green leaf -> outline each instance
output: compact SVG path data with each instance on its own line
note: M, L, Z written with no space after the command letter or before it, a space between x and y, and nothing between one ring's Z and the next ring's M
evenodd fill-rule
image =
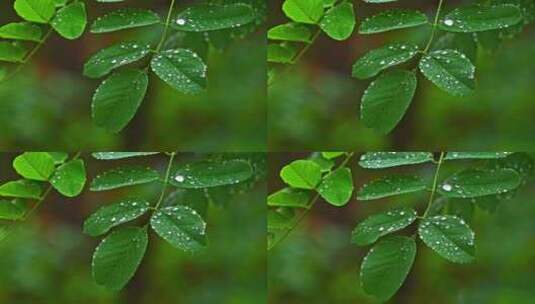
M130 121L136 113L146 93L148 84L148 78L147 73L141 70L133 69L118 71L113 74L107 79L103 81L96 91L93 97L92 110L92 116L96 125L104 128L110 132L116 133L122 130Z
M98 236L107 233L112 228L135 219L146 213L149 209L150 205L148 201L137 198L126 198L112 204L102 207L85 220L83 228L84 233L91 236Z
M457 32L475 32L492 30L505 28L518 23L522 20L522 15L520 10L516 5L504 4L502 5L487 6L481 5L474 5L456 8L451 12L445 15L439 22L439 28L446 31Z
M320 21L324 14L323 1L321 0L285 0L283 6L283 10L287 17L294 21L299 23L316 24Z
M449 215L437 216L423 219L420 224L418 230L419 235L426 245L430 247L441 256L450 261L457 263L467 263L473 261L475 252L474 241L474 233L466 223L461 219L455 216Z
M344 2L328 10L324 17L321 20L319 25L322 30L330 37L336 40L340 41L348 39L350 37L354 30L356 23L353 4L352 3Z
M151 63L152 70L164 81L178 91L187 94L197 94L204 91L206 87L206 75L207 67L200 56L193 52L187 49L173 49L164 51L152 58Z
M370 78L376 76L380 72L388 68L408 61L416 55L419 47L415 44L394 42L369 52L359 59L353 66L352 75L357 78L362 79Z
M112 160L128 158L135 157L139 157L153 155L160 153L158 152L96 152L91 154L95 159L104 160Z
M439 193L447 197L469 198L508 192L516 188L520 185L520 176L514 169L498 169L494 170L482 169L468 169L451 176L440 185Z
M0 38L6 39L23 40L38 42L40 41L42 36L42 32L40 27L34 24L27 22L21 22L19 23L10 23L0 27Z
M287 23L285 24L279 25L272 28L268 31L268 39L275 40L289 41L311 43L312 33L308 27L304 25L296 23Z
M321 179L321 170L320 166L313 161L309 160L296 160L282 168L280 172L280 176L285 183L294 188L309 189L315 189L319 183Z
M448 152L445 157L446 160L465 159L495 159L504 158L511 154L511 152Z
M360 275L361 285L365 292L375 297L384 302L392 297L402 285L411 269L416 255L416 244L413 238L401 236L392 236L381 241L370 250L364 259L361 266Z
M433 154L428 152L370 152L362 155L358 164L364 168L376 169L394 167L398 166L424 163L433 161Z
M437 39L437 41L433 44L431 49L432 51L446 49L454 49L467 56L471 62L475 63L477 60L477 47L475 36L471 33L450 33L445 33Z
M90 33L104 33L133 28L146 26L156 24L161 22L159 15L150 10L135 8L122 8L106 14L96 19L91 26Z
M0 61L4 61L8 62L19 63L23 62L28 51L24 46L16 42L0 42Z
M34 199L39 199L41 195L41 187L39 183L33 181L27 180L19 180L7 182L0 186L0 196L8 197L12 197Z
M157 210L151 218L150 222L152 227L158 235L175 247L182 250L192 252L202 249L206 246L206 224L200 215L194 210L185 206L176 206L172 207L168 207Z
M177 189L171 193L163 200L162 206L166 207L171 206L182 205L190 208L198 212L203 218L206 217L207 211L208 206L210 197L206 193L205 189Z
M354 189L351 170L348 168L339 168L325 176L319 186L317 190L321 197L325 200L332 205L337 206L343 206L348 203L350 199Z
M71 4L60 9L55 16L51 22L51 26L64 38L73 40L78 38L82 35L85 30L87 23L87 16L85 4L82 2L76 2Z
M310 192L302 190L290 188L284 188L274 193L269 195L267 199L268 206L281 207L304 208L309 208L310 200Z
M0 200L0 220L7 220L14 221L23 219L26 212L27 208L23 201L19 199L9 200Z
M148 242L148 237L146 228L130 227L125 227L115 231L105 238L99 245L94 252L92 264L92 271L95 282L109 289L118 291L124 287L133 276L145 254Z
M90 187L90 191L103 191L122 187L142 184L155 181L159 179L159 173L152 168L139 166L124 166L107 171L96 176L93 180Z
M428 79L441 89L455 96L464 96L472 93L475 86L474 75L475 77L475 67L465 55L456 50L453 50L439 50L431 52L422 57L419 64L419 67L421 71L426 77Z
M334 159L328 159L322 156L322 154L314 151L308 159L313 161L320 166L321 170L321 172L329 172L334 167L335 163Z
M346 154L346 152L321 152L321 154L324 158L329 159L334 159Z
M33 180L43 181L47 181L50 177L53 172L54 172L55 166L53 158L48 153L44 152L26 152L16 157L13 161L13 167L18 174L25 178Z
M252 177L252 168L248 161L233 159L235 160L213 161L209 160L183 164L176 168L172 174L171 184L177 187L184 188L207 188L240 183Z
M74 197L80 194L84 187L86 180L86 173L85 166L83 160L73 160L63 164L58 167L52 176L50 180L51 185L59 192L63 195L69 197Z
M426 184L419 176L409 176L407 175L399 176L393 175L395 176L388 176L380 178L364 185L357 194L357 200L370 200L414 192L426 190Z
M24 19L31 22L42 23L48 23L55 13L55 4L53 0L16 0L14 4L14 8L18 15Z
M106 75L114 69L121 66L140 60L150 52L151 45L138 42L122 42L112 46L101 50L92 56L84 65L84 75L91 78L98 78Z
M370 245L383 236L402 229L408 226L416 220L417 214L415 210L405 207L404 207L377 214L376 214L369 217L356 226L352 233L351 242L360 246Z
M428 22L426 15L420 11L405 9L389 9L391 10L386 10L376 15L366 18L361 24L359 28L359 34L370 34L384 32L392 30L413 27L422 25Z
M267 61L272 63L293 64L293 61L299 51L297 47L291 44L285 43L277 44L269 43L267 51Z
M385 72L380 76L367 88L362 97L361 108L361 118L365 126L373 129L382 134L387 134L393 130L403 117L413 98L417 85L417 81L415 73L409 71L399 70Z
M190 7L181 12L172 20L171 25L174 28L181 31L194 32L201 32L218 30L234 28L242 26L252 22L255 20L255 13L251 6L241 3L224 5L208 4L197 5Z
M62 152L48 152L48 153L53 159L55 164L61 164L65 162L65 161L68 157L68 153Z

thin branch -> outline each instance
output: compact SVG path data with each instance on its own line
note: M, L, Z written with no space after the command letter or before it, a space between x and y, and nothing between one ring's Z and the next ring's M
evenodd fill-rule
M167 37L169 27L171 18L175 3L175 0L171 0L166 19L163 33L159 43L158 44L155 52L158 53L159 53Z
M434 21L432 25L432 30L431 35L425 48L423 51L424 54L426 54L431 46L432 43L434 39L436 32L436 28L437 28L441 10L443 5L444 0L439 0L439 2L435 16Z
M169 160L166 171L161 192L158 200L154 208L157 210L162 202L166 192L169 181L170 173L175 155L176 155L176 152L172 152L170 155Z
M438 182L439 174L440 169L444 159L445 153L441 151L440 156L435 173L432 187L431 192L428 203L428 205L424 213L423 218L427 218L426 217L431 208L434 198Z

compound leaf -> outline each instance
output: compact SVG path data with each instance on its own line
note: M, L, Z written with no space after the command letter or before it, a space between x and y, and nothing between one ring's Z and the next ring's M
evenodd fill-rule
M18 15L24 19L31 22L42 23L48 23L55 13L55 4L53 0L16 0L14 4L14 8Z
M294 21L299 23L316 24L320 21L324 13L323 0L286 0L283 5L283 11L287 17Z
M455 96L462 96L470 94L474 91L475 83L474 79L475 73L475 67L465 55L456 50L448 49L450 50L439 50L431 52L422 57L419 64L419 68L426 77L428 79L441 89Z
M275 40L289 41L309 43L312 37L312 33L308 27L304 25L296 23L286 23L288 24L283 24L275 26L268 31L268 39Z
M172 174L171 184L177 187L184 188L206 188L236 184L251 178L253 172L250 163L244 160L233 159L235 160L215 161L209 160L183 164L176 168Z
M134 8L122 8L124 9L119 9L106 14L96 19L91 26L90 33L104 33L127 29L151 25L161 22L159 15L150 10Z
M25 204L23 200L18 199L10 200L0 200L0 220L7 220L14 221L23 219L27 209Z
M423 219L419 226L418 231L420 237L427 246L431 248L441 256L450 261L457 263L466 263L471 262L474 258L475 251L474 242L474 233L466 223L461 219L455 216L449 215L443 215Z
M315 189L319 183L321 179L321 167L312 160L296 160L282 168L280 172L280 176L284 182L290 186L295 188L308 189Z
M150 45L138 42L123 42L101 50L96 53L85 63L83 72L85 76L92 78L98 78L106 75L114 69L121 66L140 60L150 52Z
M364 185L357 194L357 199L362 200L369 200L382 198L397 195L421 191L426 189L426 184L420 177L404 175L404 176L397 175L393 176L388 176L380 178Z
M463 159L497 159L504 158L511 154L511 152L448 152L445 157L446 160Z
M255 20L255 13L251 6L241 3L224 5L208 4L197 5L186 9L178 14L171 22L171 26L180 31L197 32L201 32L235 28L251 23Z
M419 11L406 9L390 9L367 18L362 22L359 28L359 34L370 34L384 32L397 29L413 27L425 24L428 22L426 15Z
M23 177L28 179L42 181L47 181L50 177L54 171L55 167L54 159L48 153L44 152L25 152L15 158L13 162L13 166L16 172Z
M0 61L3 61L17 63L23 62L28 51L23 45L17 42L4 42L0 41Z
M362 155L358 164L364 168L375 169L386 168L399 166L406 165L418 164L433 161L433 154L428 152L370 152Z
M321 20L319 24L320 28L330 37L336 40L342 41L347 39L350 37L354 30L356 22L355 17L353 3L344 2L329 9L325 15Z
M16 181L11 181L4 184L0 186L0 196L8 197L12 197L34 199L39 199L42 191L40 184L36 182L28 180L18 180Z
M373 243L382 236L389 234L402 229L406 227L415 221L417 217L416 211L410 208L403 207L382 213L376 214L369 217L356 226L352 233L351 239L352 243L362 246L368 245Z
M85 30L87 23L87 16L85 4L82 2L75 2L64 7L59 10L51 22L51 26L64 38L73 40L78 38L82 35Z
M359 59L353 66L352 73L353 77L364 79L373 77L383 70L407 61L414 57L417 53L419 48L416 44L394 42L369 52Z
M125 227L113 232L102 241L95 250L93 257L92 268L93 277L97 283L106 287L112 290L119 290L123 288L133 276L145 254L148 242L147 228L129 227Z
M123 187L147 183L155 181L159 179L159 173L152 168L139 166L126 166L113 169L100 174L95 177L92 182L90 188L91 191L103 191Z
M384 73L371 83L362 96L361 109L361 118L365 126L373 129L382 134L388 134L400 122L403 117L413 98L417 85L417 81L415 73L409 71L399 70L389 71Z
M414 261L416 253L416 244L413 238L401 236L393 236L385 239L376 244L367 254L362 263L360 273L361 284L365 292L379 299L384 302L391 298L401 286L409 273Z
M42 36L42 31L40 27L34 24L27 22L22 22L18 23L10 23L0 27L0 38L6 39L23 40L39 42Z
M483 169L467 169L451 176L442 183L439 188L439 193L447 197L468 198L504 193L512 190L518 187L521 181L519 174L515 170L506 168L499 168L495 170Z
M73 197L79 195L83 189L86 181L86 173L85 166L83 160L73 160L63 164L58 167L52 176L50 180L51 185L59 192L63 195L69 197Z
M503 4L499 5L486 6L482 5L473 5L457 8L443 17L439 24L439 28L446 31L459 32L475 32L492 30L505 28L519 23L522 19L522 13L518 6L507 4Z
M321 182L317 189L322 198L332 205L337 206L342 206L346 204L350 199L354 189L351 171L349 168L339 168L325 176Z
M205 90L206 86L206 74L207 66L197 54L187 49L170 49L162 52L151 59L151 68L161 79L178 91L187 94L197 94Z
M95 159L104 160L112 160L136 157L146 156L158 154L160 152L96 152L91 154Z
M148 84L148 78L147 73L141 70L133 69L118 71L113 74L107 79L103 81L96 91L93 97L92 110L92 116L96 125L103 127L110 132L117 133L123 129L135 115L146 93Z
M85 220L83 227L83 232L91 236L96 236L104 234L114 227L135 219L147 212L150 206L149 202L145 200L137 198L128 198L100 208L88 218Z
M310 203L310 192L303 190L296 189L290 188L285 188L269 195L267 199L268 206L281 207L304 208L308 208Z
M179 206L167 207L157 210L151 218L150 223L155 232L172 245L177 248L185 251L192 252L202 249L206 246L206 237L205 233L206 229L206 224L200 215L194 210L186 206L177 205Z

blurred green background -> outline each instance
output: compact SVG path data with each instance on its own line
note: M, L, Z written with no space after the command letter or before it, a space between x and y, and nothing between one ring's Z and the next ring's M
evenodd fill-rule
M359 35L356 31L348 41L338 42L322 35L299 62L275 81L269 90L268 142L271 151L360 150L417 150L424 149L497 150L532 150L535 145L535 101L533 84L535 80L535 43L535 29L532 23L520 34L504 43L492 52L480 50L477 55L476 68L477 88L475 94L467 97L455 97L443 92L419 74L416 95L402 121L390 135L383 136L364 126L360 121L360 97L370 82L351 78L351 69L354 62L368 51L393 41L406 41L424 45L429 36L430 27L425 26L372 35ZM362 1L354 1L358 22L366 17L389 8L412 8L421 10L430 17L434 15L438 1L415 0L380 4L368 4ZM274 25L287 22L281 11L282 0L270 1L269 25ZM478 1L445 1L444 13L460 5Z
M242 151L264 151L266 145L265 30L258 28L244 39L238 39L229 43L226 39L215 40L219 48L211 47L207 55L209 85L206 93L195 96L179 94L151 73L148 93L132 122L118 135L110 134L92 124L90 116L90 105L93 92L102 80L93 80L82 76L83 63L96 51L123 40L158 41L163 27L157 26L97 35L86 32L80 40L68 41L54 35L16 77L0 83L0 149L9 150L17 149L94 150L153 150L176 149L184 151L232 151L238 148ZM122 7L150 8L163 16L167 11L169 1L138 1L119 3L98 3L94 1L86 1L90 21L107 12ZM12 8L13 1L1 1L0 6L0 25L10 22L20 21ZM179 44L196 49L203 55L200 37L180 44L182 37L175 37ZM178 1L175 9L176 13L200 1ZM243 2L252 3L259 0L244 0Z
M89 215L100 207L126 195L140 195L153 201L159 193L161 185L156 183L102 192L89 192L87 188L79 198L67 199L55 194L50 195L38 211L27 221L19 224L4 241L0 242L0 303L21 304L123 303L134 304L161 303L216 303L231 304L266 303L265 201L266 182L260 181L251 191L236 195L223 207L211 205L206 216L208 241L209 245L206 250L194 255L182 253L151 232L146 254L132 281L120 293L113 293L95 284L91 276L91 260L93 251L100 240L82 234L82 223ZM116 162L96 161L84 153L83 157L87 164L89 180L106 168L115 167L118 163L147 164L146 157ZM0 158L0 182L16 178L10 165L15 154L1 153ZM167 159L163 156L151 156L149 163L161 172L165 169ZM179 154L177 161L191 159L195 155Z
M476 232L476 258L473 263L464 265L451 263L440 257L418 240L418 249L414 265L401 289L388 303L435 304L504 304L533 303L535 299L533 284L535 277L535 225L533 219L535 215L535 181L532 176L527 184L519 189L516 197L502 202L493 215L476 208L470 227ZM421 211L426 208L428 192L406 195L392 198L365 202L352 200L345 207L336 208L320 200L292 233L268 253L268 303L302 304L345 303L371 304L378 302L365 294L360 286L358 274L362 260L370 247L360 247L350 244L350 235L356 224L372 214L398 206L412 206ZM357 167L355 157L349 166L353 169L353 176L357 189L372 179L394 172L415 173L431 181L435 168L431 165L404 166L397 169L381 170L370 170ZM283 166L298 158L306 158L308 154L272 153L269 157L269 194L283 187L278 174ZM444 163L440 174L442 178L472 164L476 166L483 162L473 161L457 161ZM411 234L413 226L401 234Z

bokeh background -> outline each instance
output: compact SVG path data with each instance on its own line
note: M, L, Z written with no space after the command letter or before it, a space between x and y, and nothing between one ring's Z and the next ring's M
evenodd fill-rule
M535 298L533 283L535 276L535 226L533 220L535 213L535 181L532 176L526 185L519 189L514 198L502 202L494 213L490 214L477 208L470 224L476 235L476 260L466 265L451 263L440 257L418 240L418 248L414 265L401 289L388 303L403 304L409 303L414 304L473 304L477 303L496 304L534 303ZM320 200L292 233L268 253L268 303L302 304L345 303L371 304L379 302L366 295L360 286L359 275L360 264L371 246L361 247L350 244L351 232L358 222L375 213L399 206L412 206L421 212L425 209L428 198L427 192L398 196L388 199L359 202L353 199L345 207L336 208ZM396 169L369 170L358 167L355 157L350 164L357 189L372 179L391 173L400 172L417 174L428 180L432 179L435 169L433 165L402 166ZM279 170L294 159L306 158L309 154L295 153L271 153L269 157L269 194L284 187L279 177ZM476 166L482 163L475 161L456 161L444 163L440 174L442 178L472 164ZM401 233L411 234L411 229Z
M88 150L151 150L178 149L184 151L230 151L238 148L242 151L264 151L266 144L266 110L265 31L261 26L244 39L238 39L231 42L221 39L208 52L206 60L209 66L209 88L206 93L194 96L178 93L151 73L147 95L133 121L118 135L110 134L92 124L90 114L90 105L93 92L103 79L93 80L82 76L82 66L94 52L123 40L158 41L164 26L157 25L148 27L105 34L92 34L87 31L80 40L68 41L54 35L16 77L0 83L0 149L6 150L23 149ZM98 3L94 1L86 1L90 22L102 14L121 7L132 7L149 8L164 16L170 2L165 0L149 1L133 0L122 3ZM20 21L12 7L13 1L1 1L0 6L0 25L10 22ZM200 1L177 1L175 12L179 11ZM194 40L185 44L197 48L199 44ZM249 3L259 0L243 0Z
M535 80L535 43L535 27L533 23L525 27L522 33L504 43L491 52L482 50L477 54L476 69L477 88L475 94L462 98L449 96L419 74L417 93L405 116L394 132L385 137L362 125L359 118L360 98L370 81L351 78L351 68L355 61L367 52L392 41L406 41L423 45L429 37L430 27L425 26L372 35L359 35L356 31L348 41L338 42L322 35L298 63L276 80L269 89L269 148L273 151L356 150L407 150L436 149L479 150L532 150L535 145L535 101L533 84ZM414 0L379 4L368 4L362 1L352 1L356 7L357 27L364 18L389 8L414 8L423 11L431 18L434 14L438 1ZM269 26L288 22L281 10L282 0L270 1ZM478 1L446 0L444 12L462 5Z
M53 192L39 209L26 221L19 224L6 239L0 242L0 303L21 304L33 303L38 304L91 304L202 303L245 304L266 302L265 200L266 186L265 179L259 181L252 190L233 196L221 206L210 205L206 217L209 247L195 255L182 253L151 232L149 246L140 267L128 285L119 293L111 292L96 284L91 277L91 260L94 249L101 239L82 234L82 222L98 208L126 195L138 195L154 202L161 188L160 183L155 183L102 192L91 192L86 188L81 196L68 200ZM165 170L167 158L161 155L121 161L96 161L87 154L82 154L88 169L89 181L98 173L122 163L150 165L161 172ZM10 166L15 154L0 153L0 183L17 178ZM196 156L191 154L179 154L176 161L184 161Z

